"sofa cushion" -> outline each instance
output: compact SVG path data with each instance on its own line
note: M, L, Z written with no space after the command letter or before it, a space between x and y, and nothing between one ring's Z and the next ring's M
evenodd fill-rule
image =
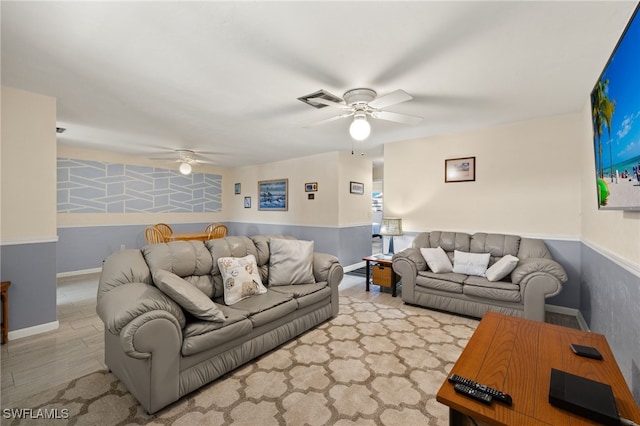
M510 274L514 270L517 265L519 260L517 257L510 255L505 255L490 267L486 271L485 275L488 280L493 282L501 280Z
M183 337L186 338L200 335L229 326L240 321L247 319L249 313L245 311L234 309L222 304L216 305L220 311L224 314L226 320L222 323L220 322L216 322L193 320L189 321L183 330Z
M472 296L481 297L487 299L497 300L511 302L520 302L521 298L520 289L518 285L502 281L494 282L490 282L485 278L474 276L469 276L465 282L463 288L463 293Z
M196 287L171 272L163 270L154 270L153 275L154 283L160 290L176 302L184 309L196 317L208 321L223 322L226 316L222 313L211 299Z
M327 282L320 282L313 284L302 284L287 286L279 286L270 288L270 291L280 292L286 295L291 295L298 303L298 308L302 308L331 297L331 289L327 286Z
M484 277L489 263L490 257L490 253L471 253L455 250L454 253L454 260L453 271L454 273Z
M437 274L421 272L416 278L416 286L443 291L455 293L462 293L463 282L467 277L466 275L454 274L455 273ZM444 280L445 276L452 280Z
M173 273L184 279L195 286L209 297L214 297L214 289L213 280L211 276L213 261L211 256L204 244L200 241L177 241L161 244L153 244L143 247L141 251L152 274L156 270L165 270Z
M420 251L431 271L435 273L441 273L452 272L453 268L452 264L447 255L441 247L435 248L421 248Z
M226 305L232 305L240 301L253 295L266 293L267 290L262 283L254 255L250 254L242 258L228 257L218 258L217 263L223 280L224 288L224 300Z
M276 291L268 290L267 293L261 294L242 300L233 306L233 309L238 309L249 312L249 318L252 322L254 328L268 323L284 316L296 310L298 305L291 295L281 293Z
M313 261L314 241L308 241L272 238L270 244L269 277L269 285L273 286L303 284L315 283L313 271Z
M476 233L471 237L470 248L469 252L480 253L490 253L493 258L500 258L508 254L515 256L518 252L521 240L521 237L513 235L482 233Z
M244 318L230 324L223 323L222 327L199 334L192 334L188 337L184 337L181 351L183 356L189 356L227 343L235 339L248 334L254 329L251 320ZM192 326L193 330L199 330L199 326L196 324Z

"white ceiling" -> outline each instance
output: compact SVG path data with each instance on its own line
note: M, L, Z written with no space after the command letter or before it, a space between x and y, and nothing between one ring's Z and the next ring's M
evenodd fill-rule
M588 96L635 7L636 2L169 2L2 2L2 84L54 97L58 100L58 125L68 129L58 140L63 144L147 156L166 150L180 149L214 152L210 157L221 166L242 166L352 148L347 118L316 127L304 126L340 113L333 108L315 109L296 99L322 88L340 97L347 89L368 86L382 95L401 88L414 96L414 100L388 108L392 111L425 117L420 125L411 126L377 120L372 123L372 136L363 144L366 155L377 161L386 143L578 111L588 102Z

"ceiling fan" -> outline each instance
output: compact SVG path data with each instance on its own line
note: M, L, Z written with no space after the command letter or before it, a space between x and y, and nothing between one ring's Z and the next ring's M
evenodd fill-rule
M159 154L155 157L151 157L152 160L162 160L166 161L175 158L174 162L180 163L179 169L182 174L187 175L191 173L193 164L216 164L215 162L208 159L200 153L197 153L192 150L179 149L172 152L173 153Z
M328 106L342 110L345 113L311 124L311 126L319 125L336 120L353 116L354 120L350 126L350 134L355 140L362 141L368 137L371 129L367 117L407 124L416 124L422 121L422 117L409 115L387 111L382 109L413 99L413 97L403 90L399 89L378 98L374 90L367 88L357 88L345 92L342 99L322 90L298 99L317 108Z

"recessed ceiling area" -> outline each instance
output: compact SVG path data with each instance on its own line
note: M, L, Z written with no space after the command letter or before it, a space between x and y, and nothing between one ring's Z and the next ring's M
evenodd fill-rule
M348 149L354 145L348 131L350 120L336 120L314 128L307 125L336 115L332 108L315 109L297 99L321 89L338 96L358 86L374 89L380 97L401 88L415 98L389 108L393 112L425 118L416 126L373 119L370 138L356 148L377 163L381 160L383 144L580 111L634 9L635 2L141 2L2 2L2 85L57 98L57 126L68 130L58 135L59 144L145 156L178 149L215 153L208 158L221 167L237 167Z

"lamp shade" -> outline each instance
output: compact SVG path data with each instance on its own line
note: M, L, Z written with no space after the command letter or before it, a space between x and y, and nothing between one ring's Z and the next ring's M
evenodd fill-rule
M402 218L383 218L380 229L380 234L390 236L398 236L403 235L402 224Z
M366 115L355 115L354 119L349 128L349 132L352 138L357 141L361 141L367 139L371 131L371 127L366 118Z

